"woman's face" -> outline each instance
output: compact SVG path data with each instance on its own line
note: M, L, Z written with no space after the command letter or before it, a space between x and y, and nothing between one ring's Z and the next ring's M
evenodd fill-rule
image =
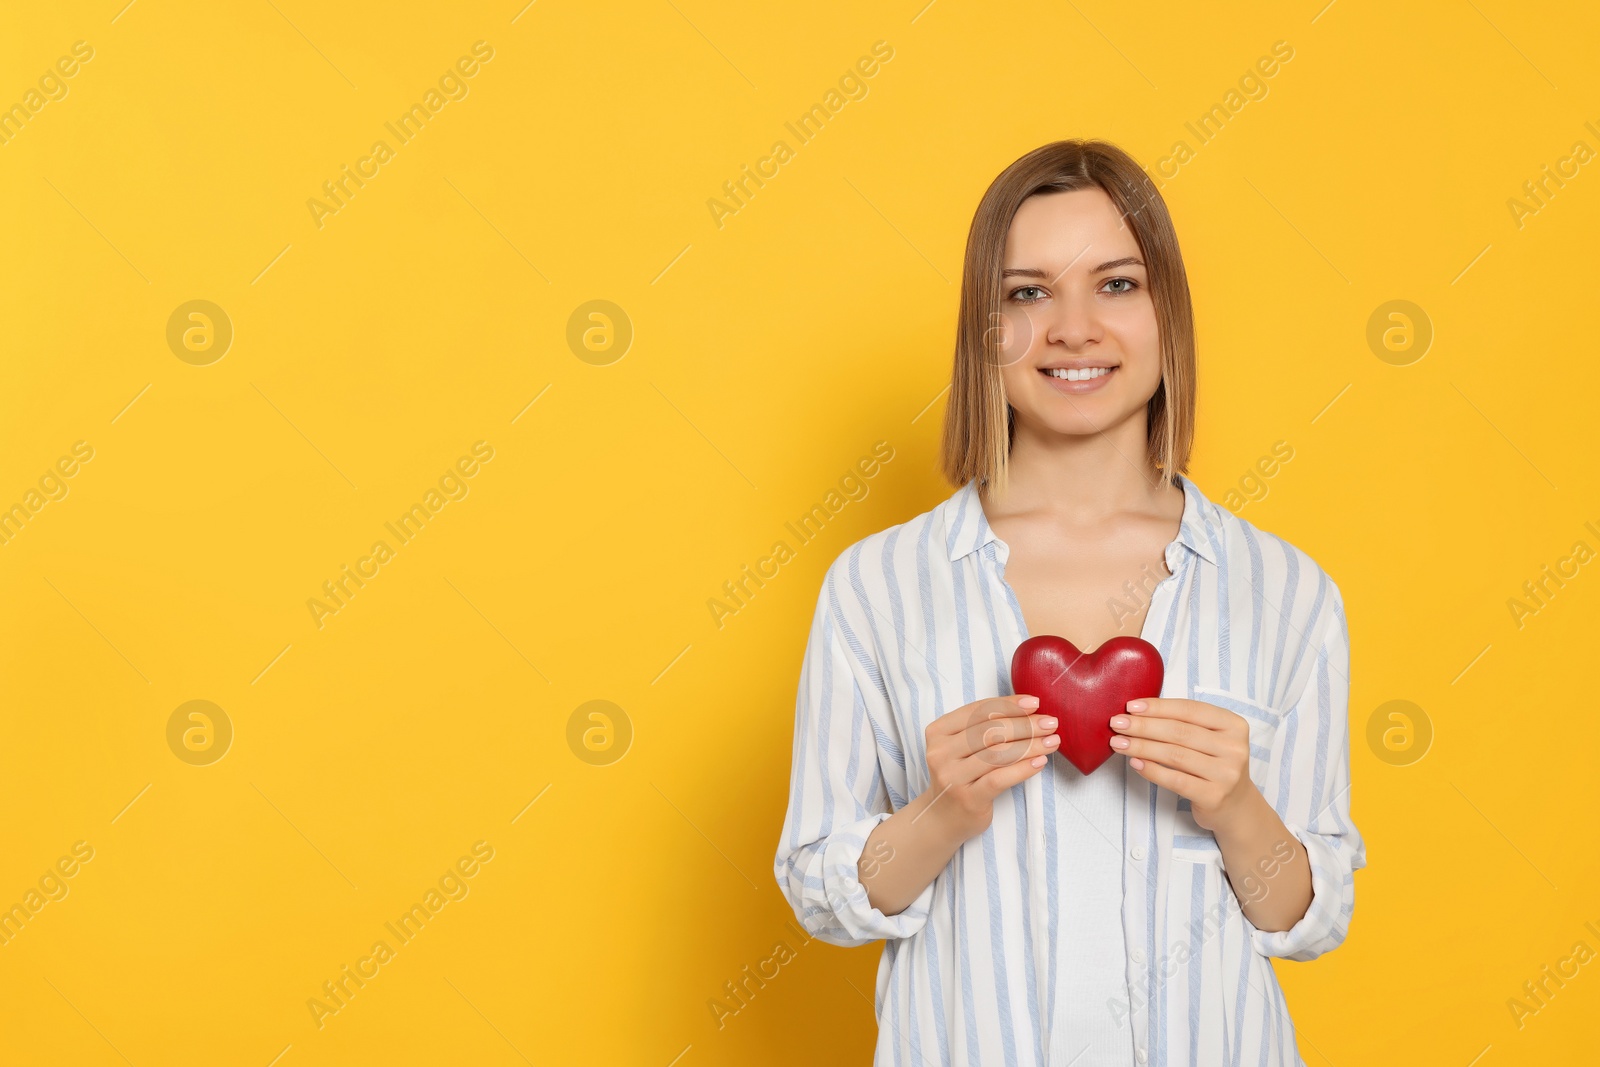
M1159 334L1145 265L1136 239L1107 194L1097 188L1035 195L1022 202L1010 226L1003 261L1001 313L1005 320L1000 356L1005 394L1020 426L1074 436L1102 432L1144 411L1161 378Z

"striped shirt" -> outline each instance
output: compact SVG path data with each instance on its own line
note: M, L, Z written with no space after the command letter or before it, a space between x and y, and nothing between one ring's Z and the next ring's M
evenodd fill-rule
M1244 917L1213 834L1196 823L1187 800L1145 781L1119 753L1086 779L1057 755L1038 773L996 798L992 825L960 846L945 869L899 914L871 907L856 868L871 829L929 786L924 729L937 717L980 698L1010 694L1009 658L1027 634L1020 607L1003 574L1009 548L990 528L973 481L928 512L850 545L828 568L817 603L799 679L789 803L775 858L775 879L808 933L846 947L884 942L876 979L877 1065L1078 1067L1130 1061L1138 1065L1300 1064L1292 1022L1269 958L1309 961L1343 942L1354 909L1353 871L1366 865L1364 844L1349 815L1348 628L1339 589L1306 553L1221 508L1180 475L1185 501L1178 537L1165 548L1168 575L1153 589L1141 636L1160 650L1166 667L1161 696L1199 699L1240 715L1249 725L1251 778L1310 857L1312 900L1304 916L1285 932L1259 931ZM1243 871L1237 880L1248 899L1262 884Z

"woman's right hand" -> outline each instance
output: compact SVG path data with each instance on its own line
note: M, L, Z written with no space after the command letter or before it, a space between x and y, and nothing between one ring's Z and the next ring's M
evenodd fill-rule
M1034 713L1040 703L1035 695L986 697L934 719L925 730L926 751L931 780L927 810L962 841L983 832L992 823L994 799L1004 791L1038 773L1058 746L1055 718Z

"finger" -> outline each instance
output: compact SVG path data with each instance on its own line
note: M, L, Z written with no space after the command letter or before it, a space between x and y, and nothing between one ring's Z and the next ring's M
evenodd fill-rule
M1229 742L1227 734L1183 720L1154 717L1138 714L1119 714L1110 719L1111 728L1122 736L1144 738L1178 745L1214 756L1221 756L1226 753Z
M1031 714L1039 708L1038 697L1026 694L982 698L935 720L934 725L938 731L948 735L959 734L976 723L991 719L1020 718Z
M1048 761L1048 756L1042 754L1029 759L1023 759L1008 765L994 768L982 776L978 784L991 799L1038 773Z
M1197 725L1216 730L1226 729L1231 719L1231 713L1205 702L1181 698L1141 698L1129 703L1124 710L1130 714L1155 718L1172 719L1191 722ZM1143 705L1142 709L1133 705Z
M965 742L964 755L997 743L1050 733L1057 729L1058 723L1055 717L1038 713L1037 708L1020 707L1014 702L1019 701L1037 703L1037 698L1024 696L1018 697L998 698L977 702L970 713L968 724L960 733Z
M1037 716L1005 716L975 719L957 738L959 755L965 756L1008 742L1027 739L1039 735Z
M1126 738L1126 748L1115 744L1118 738L1113 738L1113 747L1131 757L1152 761L1207 781L1218 780L1223 763L1216 757L1181 746L1139 738Z
M963 773L970 771L971 775L967 780L975 780L997 767L1006 766L1058 750L1059 738L1055 733L994 744L978 751L960 762L968 764Z
M1031 694L1013 694L986 698L976 702L986 714L996 716L1018 716L1031 714L1040 708L1040 698Z
M1025 734L1014 738L993 738L991 744L981 738L974 749L962 752L963 737L949 743L957 746L946 766L946 775L952 784L970 784L997 766L1004 766L1054 750L1060 739L1054 734L1034 736ZM997 732L1012 729L1019 724L1014 720L1001 720L986 725Z
M1140 758L1129 759L1129 765L1144 778L1154 784L1193 801L1198 791L1204 784L1200 779L1175 769Z
M1042 735L1056 732L1059 726L1059 720L1056 716L1040 713L1031 714L1029 719L1033 734Z

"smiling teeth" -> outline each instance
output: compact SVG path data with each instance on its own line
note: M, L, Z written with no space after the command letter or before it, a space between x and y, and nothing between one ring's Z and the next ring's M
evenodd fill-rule
M1046 370L1045 373L1050 376L1071 381L1082 381L1102 376L1110 372L1111 368L1098 367L1081 369L1059 368Z

